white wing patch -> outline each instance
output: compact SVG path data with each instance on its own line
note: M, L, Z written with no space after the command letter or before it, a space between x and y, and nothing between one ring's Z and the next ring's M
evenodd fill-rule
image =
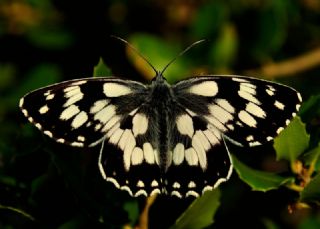
M191 117L189 115L185 114L178 116L178 118L176 120L176 124L179 132L184 135L189 135L187 136L192 137L194 133L193 123Z
M147 117L143 114L141 113L137 113L139 114L135 114L132 121L134 123L132 123L133 125L132 130L135 137L140 134L145 134L148 128L148 121Z
M103 91L106 96L109 97L117 97L130 94L131 93L133 93L133 91L128 87L124 85L117 83L111 82L107 82L109 83L104 83L103 87Z
M218 86L216 82L212 81L204 81L204 82L194 85L189 88L189 92L194 94L202 96L211 97L215 96L218 92Z

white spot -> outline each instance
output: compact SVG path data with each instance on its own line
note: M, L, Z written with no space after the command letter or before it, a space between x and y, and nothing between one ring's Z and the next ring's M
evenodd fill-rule
M41 114L46 114L44 113L48 112L49 109L47 105L42 106L39 110L40 115Z
M288 118L285 122L286 125L289 125L290 121Z
M147 117L143 114L142 113L138 113L133 117L132 122L133 126L132 129L134 136L136 136L140 134L145 134L148 128L148 121Z
M240 86L240 91L245 91L250 94L255 95L256 93L256 86L250 83L241 83Z
M298 111L300 109L301 105L299 104L296 105L296 110Z
M180 133L184 135L188 135L191 139L194 133L193 122L190 116L186 114L183 114L178 117L176 121L177 128Z
M274 103L274 106L281 110L284 110L285 106L284 104L276 100Z
M273 137L269 136L268 135L266 139L268 140L266 141L269 141L273 140Z
M53 94L49 94L46 96L46 100L52 100L53 99L55 95Z
M128 114L132 116L138 111L138 108L137 108L133 110Z
M158 187L159 185L157 181L155 180L154 179L151 183L151 187Z
M216 137L217 136L213 134L212 131L211 132L208 128L207 130L203 131L204 134L207 138L211 144L213 146L220 143L220 140Z
M50 137L53 137L53 135L51 131L47 130L43 131L44 134Z
M80 134L77 138L78 141L83 142L85 141L85 137L81 135Z
M220 131L225 132L228 130L219 120L214 117L210 115L203 116L205 117L208 122L220 130Z
M228 124L226 125L228 129L233 130L234 130L234 126L232 124Z
M82 147L84 144L80 142L73 142L69 145L77 147Z
M32 123L34 122L34 119L32 117L28 117L28 121Z
M132 165L137 165L142 163L144 158L143 155L143 150L141 148L137 147L135 147L132 152L131 157L131 161Z
M143 182L140 180L138 181L136 186L142 188L145 186Z
M254 140L254 139L253 135L250 135L246 137L246 141L248 141L249 142Z
M190 190L186 193L186 197L190 196L199 197L199 194L196 192L192 190Z
M82 80L74 82L70 85L76 86L77 85L81 85L87 83L87 80Z
M195 151L196 151L199 162L202 169L205 170L207 167L207 162L206 151L210 148L210 144L208 140L202 131L196 131L196 132L192 139L192 146Z
M58 143L65 143L65 139L61 138L60 138L56 140Z
M261 104L261 102L257 100L254 96L244 89L245 90L241 89L241 84L240 86L240 90L238 91L238 95L244 99L248 101L252 102L259 105Z
M102 123L104 124L108 122L108 120L110 120L116 113L116 107L113 105L109 105L107 106L94 115L94 120L98 120Z
M243 110L241 110L238 115L239 118L242 122L251 127L256 127L257 122L256 121L249 113Z
M80 91L80 87L76 86L69 86L71 87L67 87L63 90L66 94L66 97L72 97L70 96L74 95L74 93L78 93ZM74 92L69 92L72 91Z
M212 81L205 81L203 82L190 87L189 90L189 92L197 95L204 96L208 96L212 97L216 95L218 92L218 86L216 82Z
M184 145L182 143L178 143L175 147L173 151L173 162L175 165L179 165L183 162L184 158Z
M269 88L267 88L266 91L267 94L271 96L273 96L275 94L274 91Z
M302 98L301 94L297 92L297 95L300 102L302 102Z
M223 125L227 123L228 121L233 120L233 115L231 114L227 111L221 107L217 105L210 105L209 107L209 111L213 117L214 116L220 123L224 124Z
M88 119L88 115L85 113L87 112L81 111L73 120L71 124L72 128L76 129L83 125Z
M22 107L24 103L24 98L21 98L19 101L19 107Z
M118 83L108 82L110 83L105 83L103 86L103 90L104 94L108 97L117 97L125 95L132 93L132 90L128 87L124 85Z
M174 182L172 186L173 188L178 189L182 186L177 182Z
M68 120L79 113L80 111L78 107L79 106L73 105L70 106L63 111L60 116L60 120Z
M22 113L27 117L28 115L28 111L26 109L22 109Z
M95 125L95 131L99 131L97 130L101 129L102 125L103 124L99 123Z
M257 117L261 118L265 118L266 117L266 113L262 110L263 109L254 103L250 102L248 102L246 106L245 110L250 113Z
M177 191L175 190L170 193L172 194L170 195L175 196L179 198L182 198L182 195Z
M195 182L194 181L190 181L188 185L188 188L195 188L196 186Z
M113 183L116 188L120 189L120 185L117 181L117 180L111 177L105 177L106 181Z
M147 163L152 164L156 163L155 162L155 158L154 151L152 145L148 142L147 142L143 144L143 151L144 157Z
M95 113L99 111L105 107L107 104L108 106L109 100L103 99L105 100L100 100L96 101L92 107L90 109L90 113L94 114Z
M253 141L255 142L249 142L249 146L251 146L251 147L260 145L262 144L258 141Z
M114 131L111 136L109 140L110 143L116 145L117 145L124 131L125 130L119 129L118 129Z
M278 134L285 129L282 127L281 127L277 129L276 133Z
M230 113L235 113L235 109L227 100L223 99L217 99L216 98L215 103Z
M137 197L143 195L144 196L148 196L147 192L145 190L141 189L139 190L135 193L134 197Z
M198 157L196 152L192 147L185 150L185 158L188 163L190 166L194 166L198 164Z
M36 123L35 125L37 128L41 130L42 128L42 127L40 123Z
M124 166L127 172L128 171L129 171L131 159L132 152L136 144L135 138L130 130L126 129L121 137L120 141L119 142L119 148L123 150L123 154Z

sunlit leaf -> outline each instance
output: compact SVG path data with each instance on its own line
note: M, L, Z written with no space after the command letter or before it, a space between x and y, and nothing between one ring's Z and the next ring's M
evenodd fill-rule
M278 160L283 159L290 160L288 161L293 162L305 151L309 144L310 137L308 133L306 131L305 125L298 116L291 121L291 122L286 129L282 131L279 135L279 136L274 139L274 147L276 151L277 157Z
M94 77L104 76L108 76L111 75L111 71L105 64L102 58L100 58L98 63L94 68L94 69L93 73Z

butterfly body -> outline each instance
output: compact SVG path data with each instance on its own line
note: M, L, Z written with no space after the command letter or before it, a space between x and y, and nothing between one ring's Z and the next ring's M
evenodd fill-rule
M160 72L156 76L148 86L138 82L112 77L91 78L68 81L42 88L27 94L20 101L20 108L29 121L45 134L58 142L77 147L91 147L100 145L100 152L98 166L104 179L133 196L146 196L161 193L179 197L198 196L204 192L215 188L221 183L229 179L232 171L232 164L226 142L248 147L259 145L271 140L287 125L298 110L302 100L300 94L291 88L280 84L248 77L234 76L219 76L213 75L193 77L170 86Z

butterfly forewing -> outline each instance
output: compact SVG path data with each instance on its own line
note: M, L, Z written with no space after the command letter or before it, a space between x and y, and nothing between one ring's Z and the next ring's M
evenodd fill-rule
M296 114L300 106L301 100L300 94L292 88L279 84L271 82L247 77L233 76L206 76L194 78L180 82L174 86L174 90L180 104L200 116L206 119L209 123L220 131L223 135L234 143L244 146L255 146L271 140L285 127Z
M28 119L32 123L45 134L59 142L79 147L86 146L92 146L102 141L113 126L142 104L144 99L145 86L137 82L123 80L111 78L93 78L69 81L42 88L28 94L20 100L20 106L24 114Z

